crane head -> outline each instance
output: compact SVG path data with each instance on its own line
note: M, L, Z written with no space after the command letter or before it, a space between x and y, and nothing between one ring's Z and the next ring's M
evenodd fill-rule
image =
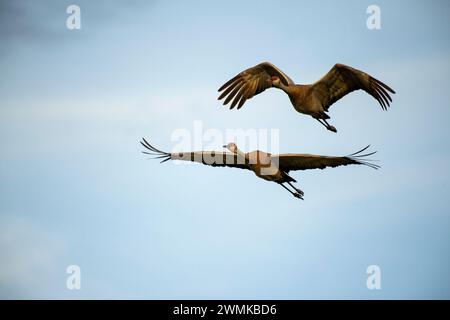
M278 87L279 87L280 83L280 78L276 76L272 76L271 78L272 84L273 86Z
M227 149L231 152L233 153L237 153L238 149L237 145L234 143L227 143L229 144L222 146Z

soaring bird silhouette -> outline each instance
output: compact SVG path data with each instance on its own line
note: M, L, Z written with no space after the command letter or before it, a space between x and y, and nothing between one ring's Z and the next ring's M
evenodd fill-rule
M370 147L368 146L359 151L344 157L326 156L307 154L285 154L273 155L259 150L247 153L241 152L235 143L230 143L224 146L231 152L202 151L192 152L169 153L159 150L151 145L144 139L140 142L146 149L143 153L162 159L161 163L171 160L180 160L196 162L215 167L230 167L250 170L254 172L256 176L265 180L275 182L280 185L288 191L295 197L303 200L304 192L296 187L291 182L298 182L288 174L292 171L296 170L323 169L327 167L345 166L352 164L365 165L375 169L380 167L373 163L367 157L376 153L376 151L364 154L362 153ZM293 190L288 188L285 183L289 185Z
M336 128L326 121L331 118L327 113L331 105L349 93L361 89L365 91L377 100L381 106L383 110L387 110L392 100L388 92L395 94L394 90L385 84L364 72L342 64L335 64L328 73L315 83L304 85L296 84L282 71L274 65L268 62L263 62L240 73L225 83L218 91L223 91L218 98L220 100L225 98L223 104L226 105L232 100L230 109L233 109L237 104L237 109L241 108L247 100L271 87L275 87L282 90L288 95L293 106L298 112L311 116L322 124L330 131L337 132Z

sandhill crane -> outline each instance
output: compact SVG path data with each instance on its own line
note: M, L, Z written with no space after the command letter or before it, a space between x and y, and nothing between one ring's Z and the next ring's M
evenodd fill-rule
M311 116L322 124L330 131L337 132L336 128L326 121L330 118L327 113L330 106L337 101L349 93L360 89L364 90L378 101L383 110L387 110L392 100L388 92L395 94L394 90L385 84L364 72L342 64L335 64L328 73L315 83L304 85L296 84L282 71L274 65L268 62L263 62L240 73L225 83L218 91L223 91L218 98L220 100L226 97L223 103L226 106L232 99L230 109L233 109L237 104L237 109L241 108L247 100L269 88L274 87L283 90L289 97L292 104L296 111Z
M161 163L171 160L180 160L197 162L215 167L230 167L250 170L254 172L256 176L265 180L275 182L280 185L288 191L295 197L303 200L304 192L296 187L291 182L298 182L288 174L292 171L296 170L323 169L327 167L345 166L352 164L365 165L375 169L380 167L365 157L375 154L377 151L364 154L361 154L370 147L368 146L359 151L347 156L342 157L326 156L307 154L283 154L275 155L257 150L249 153L245 153L240 150L234 142L223 146L231 152L202 151L194 152L169 153L159 150L151 145L144 138L140 143L147 149L143 153L162 159ZM293 190L288 188L285 183L289 185Z

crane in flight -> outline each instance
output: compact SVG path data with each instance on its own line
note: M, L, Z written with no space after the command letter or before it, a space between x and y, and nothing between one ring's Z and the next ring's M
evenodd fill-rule
M218 91L222 92L218 98L218 100L225 98L223 104L226 105L231 101L230 109L233 109L237 104L237 109L241 108L247 100L269 88L274 87L283 90L289 97L292 104L296 111L311 116L332 132L337 132L336 128L326 121L331 118L327 113L331 105L346 95L356 90L362 89L376 99L381 106L383 110L387 110L393 100L388 93L395 94L395 91L385 84L364 72L342 64L335 64L328 73L315 83L306 85L296 84L282 71L277 67L269 62L264 62L241 72L221 86Z
M375 169L380 168L367 157L376 153L376 151L363 154L370 147L368 146L350 155L341 157L337 156L327 156L308 154L280 154L274 155L258 150L247 153L242 152L234 142L223 146L231 152L204 151L190 152L170 153L162 151L156 148L143 138L141 142L142 146L147 150L142 153L154 156L159 159L162 159L161 163L171 160L180 160L196 162L215 167L226 167L246 169L254 172L257 177L269 181L275 182L287 190L295 197L303 200L304 192L291 184L297 181L289 175L289 171L316 169L323 169L330 167L344 166L353 164L358 165L365 165Z

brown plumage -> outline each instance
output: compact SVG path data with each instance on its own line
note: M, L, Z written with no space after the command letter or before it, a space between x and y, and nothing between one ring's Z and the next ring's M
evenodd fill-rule
M316 119L330 131L337 132L337 130L326 121L330 118L327 114L329 107L334 103L349 93L360 89L364 90L378 101L383 110L387 110L393 100L388 93L395 94L395 91L385 84L364 72L342 64L337 64L324 76L318 81L312 84L304 85L295 84L286 74L274 65L268 62L263 62L240 73L224 84L218 91L222 92L218 98L220 100L225 98L223 104L225 105L231 102L230 109L237 107L239 110L247 100L271 87L275 87L284 91L289 97L293 106L298 112L309 115Z
M297 198L303 199L304 192L295 187L291 182L298 182L289 175L289 171L316 169L323 169L330 167L344 166L353 164L358 165L365 165L375 169L380 167L372 162L367 157L376 153L374 152L364 154L362 153L370 147L368 146L359 151L347 156L341 157L316 155L310 154L283 154L273 155L259 150L243 154L233 142L225 146L231 152L202 151L194 152L168 153L157 149L144 139L140 143L147 149L142 153L155 156L165 162L169 160L180 160L196 162L215 167L228 167L244 169L253 171L259 178L279 184ZM290 190L284 183L287 183L294 191Z

